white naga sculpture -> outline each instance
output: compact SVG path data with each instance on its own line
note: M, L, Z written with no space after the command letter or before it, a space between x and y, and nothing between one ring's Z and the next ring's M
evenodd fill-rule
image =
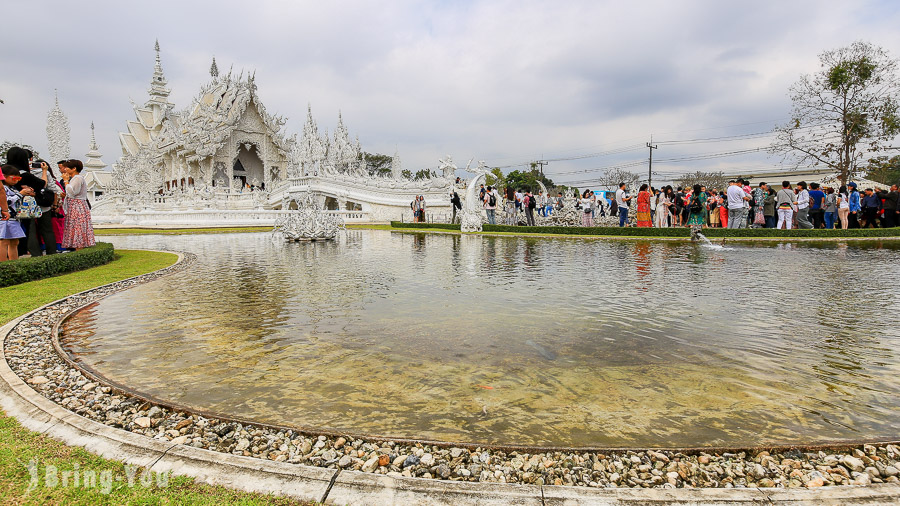
M276 220L274 232L282 236L286 242L328 240L334 239L338 232L345 227L343 219L337 215L325 213L314 197L308 193L295 199L299 209L290 211Z
M484 161L479 161L478 167L470 171L476 174L468 184L465 202L461 217L461 231L466 232L481 232L483 222L482 203L479 197L479 187L484 181L489 169Z

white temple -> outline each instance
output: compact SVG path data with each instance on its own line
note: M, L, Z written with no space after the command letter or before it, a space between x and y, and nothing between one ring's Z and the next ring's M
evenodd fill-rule
M310 107L299 139L282 131L286 118L269 114L258 95L254 74L220 74L214 58L209 79L187 108L176 112L164 74L157 42L155 64L147 101L141 106L133 104L135 119L127 122L127 131L119 134L123 157L114 166L105 196L93 204L94 222L152 226L273 224L284 211L297 208L297 202L310 197L329 212L339 213L346 221L384 221L410 218L410 203L416 195L424 195L431 214L449 214L448 190L453 182L453 172L416 181L401 176L399 154L395 154L390 176L382 177L369 174L358 137L353 141L340 113L332 136L320 133Z
M89 147L89 151L85 154L83 175L87 186L88 199L93 202L97 200L104 195L111 179L112 173L106 170L107 164L102 161L102 153L100 153L96 140L94 123L91 121L91 138Z

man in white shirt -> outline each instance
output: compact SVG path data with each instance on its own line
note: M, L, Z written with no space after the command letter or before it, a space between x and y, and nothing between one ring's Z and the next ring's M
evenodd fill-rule
M499 193L489 185L484 195L483 206L486 212L487 222L492 225L496 224L495 217L495 212L499 198Z
M748 208L744 206L746 201L750 201L750 197L745 193L740 183L733 180L729 182L727 191L728 209L728 229L746 228L747 224L747 212Z
M800 190L797 196L797 224L799 229L810 229L814 228L808 217L809 213L810 201L809 193L807 189L807 183L802 181L797 184L797 185Z
M619 183L619 188L616 192L616 201L618 208L619 222L619 226L622 227L626 226L628 222L628 204L632 197L627 195L625 189L627 184L623 183Z

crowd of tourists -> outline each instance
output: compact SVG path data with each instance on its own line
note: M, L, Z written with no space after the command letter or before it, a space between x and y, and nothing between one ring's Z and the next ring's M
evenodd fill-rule
M606 193L586 190L575 201L575 208L582 211L581 226L592 227L597 216L617 216L619 226L655 227L659 228L676 227L815 229L891 228L900 225L900 191L895 184L888 191L869 188L859 191L857 183L851 182L836 189L802 181L794 185L784 180L776 189L763 181L753 188L745 178L728 181L727 187L719 189L696 184L691 187L666 186L658 189L642 184L636 196L630 194L625 183L620 183L614 197L606 199ZM503 212L507 225L516 225L520 211L524 214L526 225L535 226L535 214L546 217L564 208L566 201L561 191L554 195L507 187L501 193L496 187L480 185L479 197L489 224L497 224L497 210ZM416 222L424 222L425 199L419 196L411 204ZM461 206L459 195L451 189L450 197L454 223ZM634 219L630 216L632 203L636 204Z
M886 192L867 187L861 194L854 181L838 188L824 187L817 183L798 182L795 186L784 180L777 190L763 181L753 188L747 180L737 179L728 182L727 189L708 189L702 185L673 189L670 185L658 190L642 185L637 196L636 226L641 227L659 227L692 226L732 228L821 229L832 229L896 227L900 221L900 192L895 184ZM626 195L622 184L616 198L620 208L628 203L618 195ZM619 224L625 225L627 218Z
M83 163L77 159L62 160L56 163L62 179L58 179L52 167L44 160L35 160L31 151L17 146L10 148L6 154L7 163L2 165L0 175L6 195L5 199L0 200L0 261L13 260L26 255L34 257L66 252L92 246L95 242L87 193L87 185L82 175Z

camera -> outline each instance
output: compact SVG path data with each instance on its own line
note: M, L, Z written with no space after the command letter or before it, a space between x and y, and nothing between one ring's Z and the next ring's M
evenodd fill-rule
M32 162L31 164L31 168L37 169L41 169L42 167L41 162Z

